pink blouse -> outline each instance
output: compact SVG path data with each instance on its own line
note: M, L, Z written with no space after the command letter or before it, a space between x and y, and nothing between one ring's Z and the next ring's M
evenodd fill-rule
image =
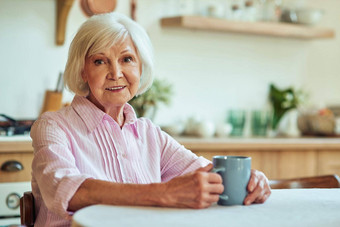
M72 213L67 211L69 202L78 188L86 178L92 178L114 182L144 184L168 181L174 177L193 171L200 167L207 165L210 162L202 157L198 157L190 151L185 148L149 120L144 118L137 119L133 108L127 103L124 108L125 122L122 128L110 117L85 98L80 96L75 96L71 105L56 112L48 112L42 115L34 124L31 131L34 150L34 157L32 165L32 190L35 198L36 220L35 226L69 226Z

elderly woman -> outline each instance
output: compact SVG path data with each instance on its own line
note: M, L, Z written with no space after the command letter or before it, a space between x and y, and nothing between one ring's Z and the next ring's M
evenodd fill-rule
M151 43L144 29L126 16L115 13L94 16L83 24L71 43L64 78L66 86L76 94L71 105L56 112L47 112L36 121L31 132L35 153L32 165L32 190L35 198L36 220L35 226L70 226L70 217L74 211L93 204L136 205L174 207L205 208L216 202L223 191L222 179L218 174L209 172L212 167L210 161L197 156L182 146L148 119L142 118L137 119L134 110L127 102L135 96L144 93L153 81L153 63ZM247 204L264 202L270 194L267 178L261 172L253 170L248 186L249 193L243 203Z

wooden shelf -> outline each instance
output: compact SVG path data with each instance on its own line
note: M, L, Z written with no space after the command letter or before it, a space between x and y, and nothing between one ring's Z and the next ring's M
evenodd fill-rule
M335 33L333 29L300 25L295 24L272 22L255 22L233 21L229 21L224 19L212 18L196 16L180 16L176 17L162 18L161 21L161 27L175 27L192 29L205 30L247 34L256 35L272 36L289 38L304 39L329 39L335 37Z

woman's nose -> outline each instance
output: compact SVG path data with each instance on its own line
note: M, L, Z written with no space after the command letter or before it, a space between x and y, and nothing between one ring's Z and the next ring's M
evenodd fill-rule
M122 71L119 65L117 64L113 64L109 67L109 71L107 75L107 79L116 80L117 80L121 77L123 76Z

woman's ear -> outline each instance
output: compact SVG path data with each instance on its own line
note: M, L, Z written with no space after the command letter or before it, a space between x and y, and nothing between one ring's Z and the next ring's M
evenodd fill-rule
M87 81L87 76L84 70L81 71L81 76L84 82L86 83Z

